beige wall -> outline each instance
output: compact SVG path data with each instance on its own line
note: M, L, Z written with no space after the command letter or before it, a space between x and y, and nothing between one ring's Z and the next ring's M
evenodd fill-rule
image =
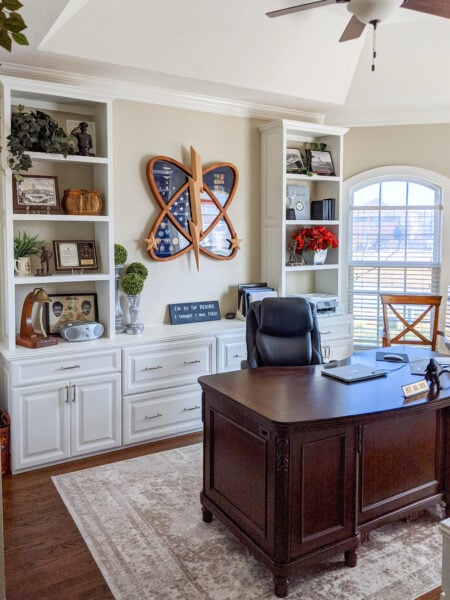
M418 125L379 127L351 128L345 136L344 141L345 152L344 157L344 180L364 170L389 165L409 165L431 170L450 178L450 124L435 124L433 125Z
M260 151L258 121L252 119L222 116L203 112L178 109L129 101L115 101L113 108L114 185L115 203L115 242L125 245L129 254L128 263L136 260L144 263L150 269L144 290L139 319L145 324L168 322L168 303L207 300L219 300L222 314L236 309L236 283L258 280L260 275ZM190 145L198 151L204 167L216 162L231 162L237 166L239 173L239 184L228 213L239 238L243 241L236 257L227 261L218 261L200 254L200 267L198 273L192 251L172 261L164 262L153 261L146 253L146 245L143 239L147 237L160 210L152 195L146 179L146 167L149 160L156 155L168 156L190 166Z
M344 180L361 172L378 167L390 165L401 165L418 167L432 171L446 178L450 178L450 124L446 124L353 128L347 133L344 139ZM441 293L445 298L450 284L450 237L448 233L450 229L450 190L446 189L443 196L443 216ZM442 310L442 321L444 315Z
M124 245L129 251L129 262L141 260L149 269L149 277L145 284L140 318L146 324L168 322L168 303L206 300L219 300L222 314L236 309L236 283L259 280L260 274L260 138L258 128L260 121L253 119L223 116L204 112L179 109L143 103L118 100L113 106L114 129L113 142L114 154L115 241ZM236 195L228 212L238 235L243 241L236 258L229 261L219 261L200 255L200 269L197 273L193 252L173 261L159 262L151 260L146 253L143 239L147 237L159 211L146 180L146 165L154 155L165 155L189 165L191 144L201 154L203 166L224 161L235 163L238 169L240 179ZM405 165L421 167L450 178L450 124L352 128L345 136L344 173L345 180L363 171L386 165ZM450 225L450 197L444 197L443 251L444 263L441 291L444 295L450 282L449 261L445 258L450 255L450 239L446 234Z

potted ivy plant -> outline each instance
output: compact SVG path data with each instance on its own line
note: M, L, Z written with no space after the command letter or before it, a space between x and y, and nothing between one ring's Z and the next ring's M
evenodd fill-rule
M16 178L20 178L19 171L28 171L32 166L32 159L26 151L63 154L64 158L73 153L73 149L65 132L51 116L39 110L25 111L24 105L19 105L18 110L12 113L11 120L11 133L7 138L7 144L9 153L8 164Z

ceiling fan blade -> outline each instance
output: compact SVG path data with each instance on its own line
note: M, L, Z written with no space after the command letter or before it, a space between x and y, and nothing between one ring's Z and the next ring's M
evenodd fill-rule
M282 9L271 11L266 13L267 16L272 18L301 11L341 2L347 2L351 0L317 0L312 2L311 2L290 7Z
M401 8L405 8L425 13L432 15L446 18L450 18L450 3L446 0L405 0L401 6Z
M353 15L347 25L344 31L339 40L341 42L347 41L359 38L363 32L366 26L366 24L360 21Z

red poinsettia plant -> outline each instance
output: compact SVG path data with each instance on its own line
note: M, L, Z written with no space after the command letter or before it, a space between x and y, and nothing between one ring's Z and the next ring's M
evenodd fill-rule
M324 226L322 224L307 228L303 228L296 233L292 233L292 238L297 241L295 251L308 250L315 252L321 250L336 248L338 247L338 241L335 235Z

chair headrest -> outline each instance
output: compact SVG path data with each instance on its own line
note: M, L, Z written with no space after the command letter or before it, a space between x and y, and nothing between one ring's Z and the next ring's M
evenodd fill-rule
M313 329L313 318L310 304L305 298L267 298L261 301L260 310L260 320L259 327L260 333L274 336L293 337L303 335Z

